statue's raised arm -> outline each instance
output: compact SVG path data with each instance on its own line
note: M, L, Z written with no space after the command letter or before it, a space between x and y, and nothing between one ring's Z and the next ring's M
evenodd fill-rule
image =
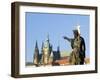
M63 36L63 38L71 43L71 46L73 50L73 47L74 39L66 37L67 36Z

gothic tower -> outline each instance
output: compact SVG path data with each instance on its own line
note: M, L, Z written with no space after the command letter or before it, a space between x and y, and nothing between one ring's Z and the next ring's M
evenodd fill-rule
M43 64L46 65L48 64L51 51L50 53L50 44L49 40L49 36L48 34L46 41L44 42L43 49Z

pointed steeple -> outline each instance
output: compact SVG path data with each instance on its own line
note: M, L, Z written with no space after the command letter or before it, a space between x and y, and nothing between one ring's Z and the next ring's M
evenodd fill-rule
M35 49L38 49L38 44L36 39L36 42Z
M39 61L39 52L38 45L37 41L36 41L34 53L34 60L33 61L35 65L38 65Z
M60 47L58 45L57 50L57 52L60 52Z
M59 60L61 58L60 49L59 45L57 48L57 52L58 58Z
M49 49L50 47L49 36L48 34L44 43L44 46L42 47L47 48Z
M60 44L58 39L58 41L57 52L60 52L60 45L59 47Z
M47 39L46 39L49 43L49 34L47 34Z

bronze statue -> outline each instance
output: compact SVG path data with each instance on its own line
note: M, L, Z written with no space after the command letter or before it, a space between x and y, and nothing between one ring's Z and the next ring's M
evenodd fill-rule
M75 65L80 64L84 64L85 56L85 50L86 50L85 46L85 42L83 37L81 37L78 31L79 30L73 30L74 38L72 38L72 39L65 36L63 38L67 40L71 43L72 51L70 55L70 59L69 60L70 64L74 64Z

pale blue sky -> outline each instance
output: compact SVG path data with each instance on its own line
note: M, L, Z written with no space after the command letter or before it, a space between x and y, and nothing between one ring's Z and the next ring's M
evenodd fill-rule
M26 12L25 18L26 22L26 33L25 31L26 37L26 44L25 42L26 50L25 48L26 52L26 61L28 62L32 62L33 60L34 49L36 40L37 40L39 49L41 51L42 40L43 41L45 41L47 37L48 33L49 34L50 42L53 46L53 50L56 50L58 45L60 46L60 50L63 51L63 50L70 51L71 49L70 43L66 41L61 37L66 36L70 38L73 38L73 34L72 30L76 27L73 26L76 26L78 23L81 27L80 26L81 32L81 36L85 39L86 47L86 55L89 56L89 28L90 16L88 15L76 15L72 14L74 15L66 14L56 14L40 13L36 13Z

